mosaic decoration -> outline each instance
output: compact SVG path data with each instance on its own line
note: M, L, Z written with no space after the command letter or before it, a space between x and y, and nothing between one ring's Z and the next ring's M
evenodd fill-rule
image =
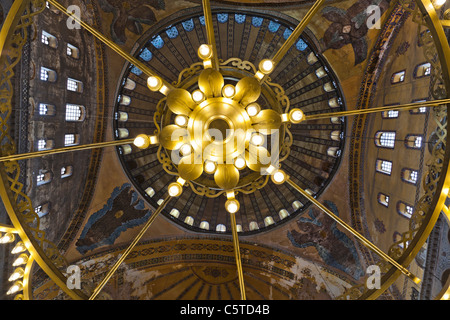
M288 238L295 247L301 248L314 247L317 251L321 259L330 266L334 267L347 273L357 279L364 275L364 271L362 267L353 241L337 228L335 221L325 215L318 209L314 207L307 212L310 218L300 217L297 221L298 230L294 229L287 233ZM338 211L336 206L333 202L325 200L324 205L338 216Z
M127 41L126 30L127 30L137 35L141 35L143 31L143 24L151 25L157 21L156 16L153 10L165 10L165 0L135 0L129 1L107 0L99 0L99 5L104 12L113 13L113 19L110 30L112 39L119 44L123 44Z
M145 222L151 213L151 211L146 209L144 202L132 188L130 184L126 183L120 187L116 187L113 191L110 197L103 208L91 215L76 244L78 251L83 254L98 247L105 245L112 245L122 232L128 229L139 225Z
M360 0L352 5L346 10L336 7L326 6L322 11L322 16L333 23L326 30L322 40L325 46L325 50L330 49L339 49L351 43L355 57L354 65L357 65L366 60L368 52L368 45L366 37L369 30L368 25L369 19L373 19L371 12L367 13L367 8L372 5L379 6L381 16L389 6L389 2L385 0Z

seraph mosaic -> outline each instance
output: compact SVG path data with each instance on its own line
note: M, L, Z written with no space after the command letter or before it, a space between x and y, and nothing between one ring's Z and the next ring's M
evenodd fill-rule
M354 244L346 234L337 229L336 222L321 211L314 207L308 211L309 218L301 216L297 221L298 230L293 229L287 233L288 238L295 247L301 248L314 247L317 251L321 259L328 265L336 268L350 274L353 278L358 279L365 274L362 267ZM331 201L325 200L324 205L336 215L338 216L338 210L335 204Z
M326 30L322 40L325 46L325 50L330 49L339 49L349 44L352 46L355 58L354 65L357 65L366 60L368 52L368 45L366 37L369 29L368 25L368 21L373 22L372 19L379 20L369 8L371 6L377 6L379 9L379 19L389 7L389 1L383 0L359 0L346 10L340 8L329 6L324 7L322 11L322 16L333 23Z
M128 182L123 185L115 188L103 208L91 215L86 224L79 238L76 243L77 250L82 254L101 246L113 244L120 234L128 229L139 225L147 221L151 214L151 210L146 209L144 201L139 197L138 193L134 191Z
M143 27L142 24L150 25L154 24L157 20L156 16L153 10L165 10L165 0L132 0L128 1L110 0L99 0L99 5L104 12L113 13L113 20L111 24L110 30L113 41L119 44L125 44L127 38L125 30L127 30L137 35L141 35L143 31Z

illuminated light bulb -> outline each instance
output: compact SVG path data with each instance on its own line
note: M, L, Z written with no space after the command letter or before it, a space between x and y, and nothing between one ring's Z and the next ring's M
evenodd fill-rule
M432 3L432 4L435 9L439 9L445 4L446 0L433 0Z
M161 78L154 76L150 76L147 81L147 85L151 91L156 91L160 90L163 85Z
M26 248L25 244L21 241L19 242L18 242L12 250L11 253L13 254L17 254L25 251L26 249Z
M226 210L230 213L236 213L239 209L240 205L238 201L235 199L230 199L226 201L225 206Z
M171 197L177 197L181 195L182 193L182 187L179 183L175 182L169 185L168 192Z
M194 102L199 103L201 103L204 99L205 97L203 92L199 90L195 90L192 94L192 98Z
M183 127L186 126L188 122L188 118L182 115L177 115L179 116L176 116L174 121L176 125L181 126L179 127Z
M245 168L246 166L246 160L242 157L237 157L234 162L235 167L240 170Z
M209 59L211 58L212 54L212 50L210 46L206 44L202 44L199 48L198 50L198 54L200 58L204 60Z
M268 59L263 59L265 60L262 60L259 66L260 71L265 74L267 74L273 71L274 67L274 63L273 61Z
M298 109L294 109L290 111L289 116L291 122L296 124L301 122L304 118L304 114L302 110Z
M187 155L191 154L192 150L192 148L190 144L185 144L181 146L180 151L183 156L187 156Z
M227 98L232 98L235 94L235 87L232 85L228 84L223 87L223 96Z
M148 136L144 134L141 134L136 137L133 143L135 146L141 149L147 149L150 144L150 140Z
M17 266L26 264L28 261L28 256L25 254L21 254L13 263L12 265L16 267Z
M205 172L211 174L215 172L217 167L216 163L212 161L205 161L205 166L204 164Z
M7 294L10 295L18 292L19 291L23 290L23 283L20 281L16 281L13 285L8 291Z
M16 268L11 276L9 277L8 281L13 282L11 281L15 281L23 277L24 273L24 269L20 267Z
M14 241L15 237L13 233L7 233L2 237L0 239L0 243L3 244L10 243Z
M263 144L264 140L265 139L261 136L263 135L258 134L254 134L251 138L250 142L254 145L257 146L259 146Z
M253 103L246 107L247 114L251 117L255 116L259 113L260 109L260 107L257 103Z
M281 184L285 182L287 178L287 177L284 171L280 170L276 170L271 177L273 182L276 184Z

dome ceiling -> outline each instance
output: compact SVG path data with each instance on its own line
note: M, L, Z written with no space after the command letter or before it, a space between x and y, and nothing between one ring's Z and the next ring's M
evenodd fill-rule
M311 114L344 110L344 100L337 80L331 68L317 50L315 37L307 31L295 44L271 75L270 83L275 84L265 88L257 101L260 106L271 109L301 108L306 115ZM254 65L273 54L289 36L296 26L286 17L246 11L222 11L214 11L213 22L216 28L217 50L223 65L225 83L236 83L241 77L250 76L256 71ZM149 30L138 40L139 46L134 55L154 70L163 78L191 92L197 89L196 84L201 70L196 49L206 41L205 21L201 10L188 9L177 14L177 19L165 19ZM281 147L286 159L281 161L283 169L298 183L315 196L319 196L332 178L339 165L344 143L345 123L343 119L327 119L289 126L280 133ZM237 224L241 226L243 234L259 232L275 227L295 217L308 208L309 202L288 185L277 186L266 177L255 180L249 170L240 173L247 182L237 196L241 206L237 216ZM152 135L157 129L155 125L162 116L158 107L161 97L160 93L154 93L147 88L147 77L138 67L126 65L118 92L114 127L117 140L123 138L122 134L132 137L142 133ZM224 207L226 197L220 195L220 189L208 174L204 173L191 188L186 188L182 195L170 203L170 208L163 211L165 216L188 229L204 232L231 232L230 221ZM157 147L141 150L127 146L119 147L120 159L130 179L146 200L156 207L173 178L161 165L170 157ZM281 101L275 94L277 84L283 88L285 95Z

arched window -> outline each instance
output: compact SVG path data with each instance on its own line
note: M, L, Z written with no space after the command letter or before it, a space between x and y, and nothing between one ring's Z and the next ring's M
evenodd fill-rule
M226 232L226 226L222 224L218 224L216 227L216 232Z
M280 219L283 219L288 217L289 216L289 212L285 209L282 209L279 211L279 215Z
M66 104L66 111L65 120L69 122L73 122L71 121L78 122L83 121L85 118L85 107L81 105L71 104Z
M39 205L34 209L36 214L41 218L49 213L50 209L50 204L49 202L45 202L45 203Z
M61 177L62 179L67 178L71 176L72 176L73 172L73 166L65 166L61 168Z
M316 55L315 56L314 52L312 52L308 55L307 59L307 63L310 65L312 65L318 61L318 59Z
M74 92L82 93L83 91L83 83L80 81L75 79L69 78L67 80L67 90Z
M80 141L80 136L77 134L65 134L64 140L64 144L65 146L69 146L78 145Z
M379 147L389 148L393 149L395 145L395 141L396 133L393 131L380 131L375 134L375 144Z
M56 109L54 105L43 103L39 103L39 115L44 116L52 116L56 114Z
M53 140L39 139L37 143L37 147L38 151L47 150L53 149L54 147L54 142Z
M71 44L68 43L66 48L66 52L67 56L69 56L75 59L79 59L80 57L80 50L76 47Z
M266 227L275 223L272 217L270 216L266 216L268 217L264 218L264 223Z
M319 79L327 75L327 73L324 68L325 67L321 67L319 68L315 71L316 76L319 78Z
M187 216L184 221L185 223L191 226L193 226L194 222L194 218L191 216Z
M200 228L205 230L209 230L209 223L206 221L202 221L200 224Z
M387 175L391 175L392 169L392 162L390 161L385 160L377 159L376 164L376 171Z
M427 112L427 108L425 107L419 107L411 110L409 110L410 114L416 115L419 114L425 114ZM426 99L415 99L417 100L413 100L412 103L416 103L425 102L428 100Z
M41 42L46 45L52 48L56 49L58 45L58 42L56 37L47 32L43 30L42 29L41 38Z
M416 66L414 73L414 77L417 78L428 76L431 74L431 64L429 63L424 63Z
M170 211L170 215L174 216L172 217L178 218L180 214L179 210L175 209L173 209Z
M421 149L423 145L423 137L420 135L407 135L405 139L405 143L406 147L416 149Z
M391 80L391 84L394 84L402 82L405 80L405 71L403 70L404 71L397 72L392 75Z
M258 230L259 228L258 223L255 221L251 221L249 224L249 230L251 231Z
M50 183L52 180L53 176L51 172L52 171L44 170L40 170L36 177L36 182L38 186L39 186Z
M404 168L401 173L401 177L403 181L413 184L416 184L418 180L418 172L417 170L413 170L408 168Z
M41 67L40 70L40 80L48 82L56 82L57 78L57 73L53 70L45 67Z
M398 118L399 114L399 111L397 110L390 110L382 112L382 117L383 119L387 119Z
M413 206L401 201L400 200L397 204L397 212L402 216L406 218L410 219L414 211L414 210Z
M330 82L328 82L324 84L323 88L325 92L330 92L334 90L335 89L332 83Z
M382 193L379 193L377 197L379 203L384 206L387 207L389 206L389 196Z

